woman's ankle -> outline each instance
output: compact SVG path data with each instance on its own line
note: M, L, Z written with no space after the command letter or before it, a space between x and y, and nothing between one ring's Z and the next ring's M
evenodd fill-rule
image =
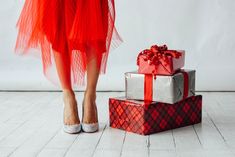
M64 100L66 98L73 98L74 100L75 96L75 92L71 89L67 89L63 90L63 96Z
M70 90L71 91L64 91L63 94L63 100L65 105L67 106L67 105L71 107L77 106L77 102L76 97L74 91Z
M86 90L84 93L84 97L87 99L94 101L96 100L96 91L94 90Z

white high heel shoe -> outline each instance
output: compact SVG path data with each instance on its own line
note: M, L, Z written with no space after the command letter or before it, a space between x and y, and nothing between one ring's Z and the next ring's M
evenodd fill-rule
M99 130L99 123L98 122L92 123L85 123L83 122L84 110L84 101L83 99L82 108L82 129L84 132L91 133L95 132ZM96 104L95 105L96 115L98 121L98 116Z
M64 124L64 121L63 124L63 128L64 132L71 134L79 133L81 130L81 124L74 124L70 125ZM63 104L63 117L64 115L64 108L65 106L63 102Z

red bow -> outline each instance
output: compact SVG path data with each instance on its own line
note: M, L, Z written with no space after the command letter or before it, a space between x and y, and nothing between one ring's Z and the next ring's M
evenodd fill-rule
M142 50L144 51L140 52L137 58L137 65L139 65L139 57L142 56L143 56L144 60L147 61L148 61L149 65L155 64L153 65L158 66L160 64L164 65L165 66L169 64L168 61L170 60L166 58L179 58L182 54L179 52L175 50L168 50L167 46L165 45L161 46L153 45L150 49Z

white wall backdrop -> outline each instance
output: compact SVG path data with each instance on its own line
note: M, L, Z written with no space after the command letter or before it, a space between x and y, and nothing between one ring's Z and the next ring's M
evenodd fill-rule
M116 26L124 41L124 43L117 49L111 52L108 62L108 66L106 75L101 75L98 86L98 90L124 90L124 72L129 71L136 70L136 57L140 50L147 48L153 44L167 44L169 48L176 49L186 49L186 68L197 69L196 86L197 90L235 90L235 24L235 0L139 0L116 0ZM24 57L16 56L13 52L16 34L15 24L23 5L24 0L0 0L0 90L36 90L40 89L51 90L58 89L47 81L42 72L41 60L31 57Z

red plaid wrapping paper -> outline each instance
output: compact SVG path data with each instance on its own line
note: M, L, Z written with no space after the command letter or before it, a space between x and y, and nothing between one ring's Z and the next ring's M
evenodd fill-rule
M170 104L157 102L148 102L133 100L129 100L124 97L109 98L109 109L110 127L116 128L136 133L143 135L148 135L154 133L181 127L195 124L201 122L202 112L202 95L195 95L197 96L192 96L186 99L181 101L174 104Z

